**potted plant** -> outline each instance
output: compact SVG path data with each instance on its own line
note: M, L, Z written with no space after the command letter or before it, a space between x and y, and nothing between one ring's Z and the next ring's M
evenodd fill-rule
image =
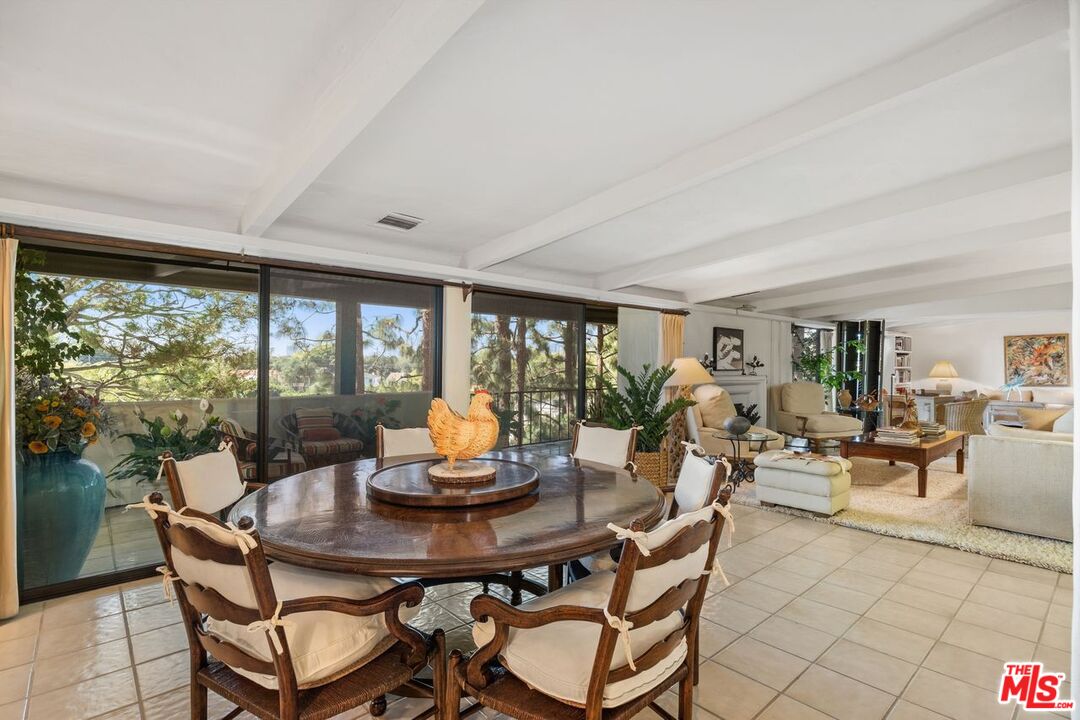
M838 370L836 361L843 352L854 350L861 355L865 352L865 343L860 340L849 340L832 348L819 351L811 349L805 350L795 363L798 375L804 378L814 378L829 392L835 391L840 393L840 406L846 408L850 406L852 399L850 393L844 386L847 382L863 380L864 374L859 370ZM846 393L846 398L842 397Z
M678 398L662 403L664 384L672 375L674 370L671 366L653 367L646 363L639 374L635 375L622 366L617 366L618 374L625 379L626 389L622 392L605 379L603 385L603 422L616 429L638 428L635 461L638 471L656 485L662 487L667 485L668 478L667 455L663 450L668 435L670 419L697 403L688 398Z
M42 378L35 381L22 376L16 383L16 436L19 460L16 466L18 532L22 548L19 566L20 586L34 587L72 580L78 576L98 533L103 516L106 488L104 475L96 465L82 457L84 451L110 429L110 419L98 398L63 381Z
M213 415L213 407L207 400L201 400L200 408L204 414L198 426L191 426L187 415L178 409L170 415L170 421L157 416L150 420L140 408L136 415L144 431L120 434L118 438L130 440L133 449L110 470L109 479L114 481L133 480L138 484L157 479L163 453L168 450L178 460L184 460L216 450L221 442L220 419Z

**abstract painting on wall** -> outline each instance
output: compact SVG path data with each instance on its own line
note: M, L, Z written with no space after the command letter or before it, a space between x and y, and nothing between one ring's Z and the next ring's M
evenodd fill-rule
M1004 337L1005 382L1009 383L1020 379L1023 386L1070 386L1069 347L1069 335L1065 333L1060 334L1008 336Z
M713 340L715 363L715 370L720 371L732 370L743 371L744 364L743 330L717 327L713 327Z

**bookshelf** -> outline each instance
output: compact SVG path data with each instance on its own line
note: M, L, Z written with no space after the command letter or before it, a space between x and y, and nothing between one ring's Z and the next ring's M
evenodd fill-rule
M912 336L896 333L885 333L885 351L883 379L887 385L889 392L894 394L909 391L912 381L912 368L911 364L912 352Z

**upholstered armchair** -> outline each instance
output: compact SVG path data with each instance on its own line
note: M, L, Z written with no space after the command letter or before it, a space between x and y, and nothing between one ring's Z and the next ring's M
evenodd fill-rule
M738 414L728 392L714 383L699 386L693 390L692 395L697 404L686 410L688 433L691 440L701 446L710 455L729 455L733 453L732 441L713 437L722 430L723 421ZM739 457L754 457L761 448L761 443L739 441ZM784 449L784 439L778 435L775 440L770 440L765 443L764 450ZM749 432L773 433L768 429L756 426L752 426Z
M279 425L292 443L298 447L308 469L312 469L359 459L365 443L359 438L360 428L351 417L327 408L297 408L294 412L278 419Z
M794 382L771 387L769 392L778 430L785 434L808 439L813 447L822 440L852 437L862 433L863 424L859 419L825 410L825 392L822 384L805 382Z

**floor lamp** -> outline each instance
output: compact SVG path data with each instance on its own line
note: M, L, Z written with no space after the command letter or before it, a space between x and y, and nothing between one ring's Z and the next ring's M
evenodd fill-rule
M664 384L664 388L677 388L677 397L691 399L691 386L714 383L714 378L696 357L681 357L672 361L671 366L675 371ZM684 449L681 443L687 439L687 425L685 412L679 412L671 419L667 440L668 468L669 466L668 484L672 485L678 476L684 456Z

